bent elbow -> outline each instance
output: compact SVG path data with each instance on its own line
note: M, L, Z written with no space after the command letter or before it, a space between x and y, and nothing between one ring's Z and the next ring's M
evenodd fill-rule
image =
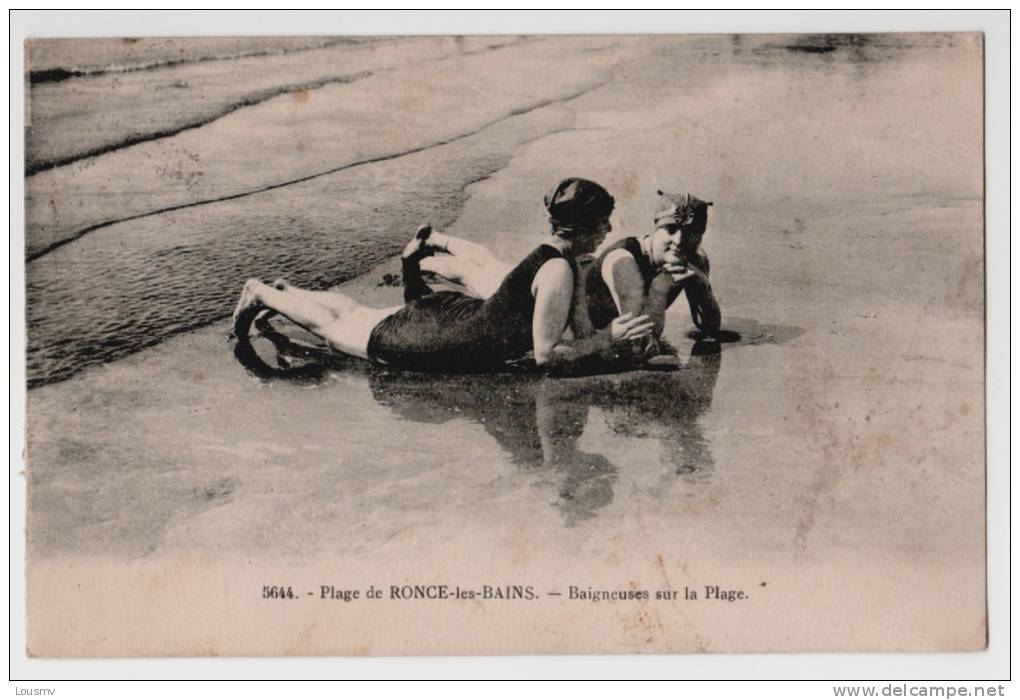
M562 352L566 347L561 344L538 343L533 349L533 354L535 366L547 368L561 358Z
M553 354L551 350L540 350L536 349L534 353L534 359L536 367L545 367L551 362Z

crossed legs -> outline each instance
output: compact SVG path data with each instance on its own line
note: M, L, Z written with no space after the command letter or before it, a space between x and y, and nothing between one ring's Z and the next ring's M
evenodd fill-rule
M430 250L441 254L423 258L420 262L421 269L438 275L467 288L481 298L487 298L495 292L511 267L494 256L483 245L432 231L426 239Z

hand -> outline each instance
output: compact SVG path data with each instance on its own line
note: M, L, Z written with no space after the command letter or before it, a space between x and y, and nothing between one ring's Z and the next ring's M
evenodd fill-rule
M669 274L674 282L678 284L693 279L700 279L704 282L708 281L703 272L689 262L682 263L674 262L667 262L662 266L662 270Z
M620 316L613 320L610 327L612 342L622 342L636 340L650 335L653 331L654 324L648 315L643 315L637 316L633 313L628 313Z
M670 275L674 282L682 282L693 277L695 273L693 269L685 263L675 262L666 262L662 267L663 271Z

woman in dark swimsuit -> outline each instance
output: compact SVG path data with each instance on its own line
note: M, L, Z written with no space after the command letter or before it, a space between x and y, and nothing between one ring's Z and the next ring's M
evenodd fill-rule
M236 335L243 336L253 316L267 307L319 336L344 353L400 368L430 371L474 371L498 369L532 351L536 365L555 370L568 370L577 362L650 335L653 322L646 316L622 315L599 332L566 344L560 342L570 320L578 276L575 257L592 253L611 229L609 219L614 203L612 197L596 183L573 177L558 184L545 198L552 229L544 242L508 273L496 291L487 299L451 292L433 292L426 287L409 287L407 305L382 309L369 308L339 293L307 291L282 283L271 286L254 279L247 282L234 313ZM416 266L427 247L426 236L418 235L404 251L404 267Z
M712 205L689 194L679 195L658 191L662 199L655 216L655 231L648 236L623 238L608 247L591 263L584 266L576 290L577 298L585 301L577 307L587 308L588 314L576 314L572 321L572 331L580 337L605 328L620 314L647 314L654 323L653 337L658 338L663 330L666 311L681 293L686 293L692 319L697 327L708 337L719 333L721 312L709 281L709 259L700 245L707 226L707 208ZM421 268L463 285L484 299L495 291L491 281L500 279L506 274L507 266L478 244L435 233L430 237L430 245L443 254L423 260ZM415 280L415 276L405 274L405 280Z
M597 258L585 276L583 285L587 296L589 315L594 329L605 328L618 313L642 313L650 316L654 324L654 337L660 336L664 326L666 310L682 292L686 293L692 319L699 330L708 335L718 334L722 314L709 282L709 259L700 245L707 227L707 207L712 205L691 195L660 192L662 203L655 217L656 231L642 238L624 238L605 249Z

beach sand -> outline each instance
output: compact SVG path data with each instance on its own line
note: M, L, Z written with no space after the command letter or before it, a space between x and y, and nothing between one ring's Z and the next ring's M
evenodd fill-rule
M101 228L34 260L28 268L30 366L41 380L28 394L28 641L30 654L41 656L471 654L966 650L985 645L981 49L979 36L903 35L834 45L791 36L548 40L453 58L498 85L508 67L530 55L554 72L511 81L502 102L473 103L469 89L430 84L437 102L389 156L398 120L381 125L377 145L328 147L314 166L252 167L279 161L280 144L205 168L206 146L225 153L244 138L284 107L271 99L200 128L84 161L106 174L71 184L70 165L40 173L37 193L73 187L86 203L29 221L29 250L101 221L297 179L347 162L384 158L301 183ZM665 337L679 351L678 369L567 379L518 376L448 377L396 373L336 357L319 381L262 380L235 361L225 319L245 277L284 274L301 284L340 284L339 290L376 307L399 303L394 254L421 220L487 245L509 263L537 245L546 226L541 197L556 180L574 174L603 183L617 198L613 237L649 233L658 187L714 200L705 241L729 339L719 355L697 355L683 303L670 310ZM110 323L167 287L175 302L153 312L154 347L132 346L100 364L32 339L71 320L56 311L99 305ZM147 175L132 208L104 199L95 188L183 145L201 156L192 198ZM309 123L294 114L278 121L314 136L327 120L372 132L369 107L352 120L343 91L383 89L369 79L311 90ZM389 600L389 586L532 586L537 600ZM113 250L134 266L129 280L73 295L67 277L89 279ZM594 602L569 598L570 587L651 592L649 601ZM322 585L388 591L382 601L320 600ZM385 73L386 85L410 85L439 67L410 64ZM168 270L154 264L177 245L201 252ZM176 334L181 303L208 325ZM292 586L301 600L264 600L262 586ZM655 600L656 591L696 591L697 600ZM710 586L744 593L739 601L705 598ZM300 236L287 236L287 217L300 219Z

